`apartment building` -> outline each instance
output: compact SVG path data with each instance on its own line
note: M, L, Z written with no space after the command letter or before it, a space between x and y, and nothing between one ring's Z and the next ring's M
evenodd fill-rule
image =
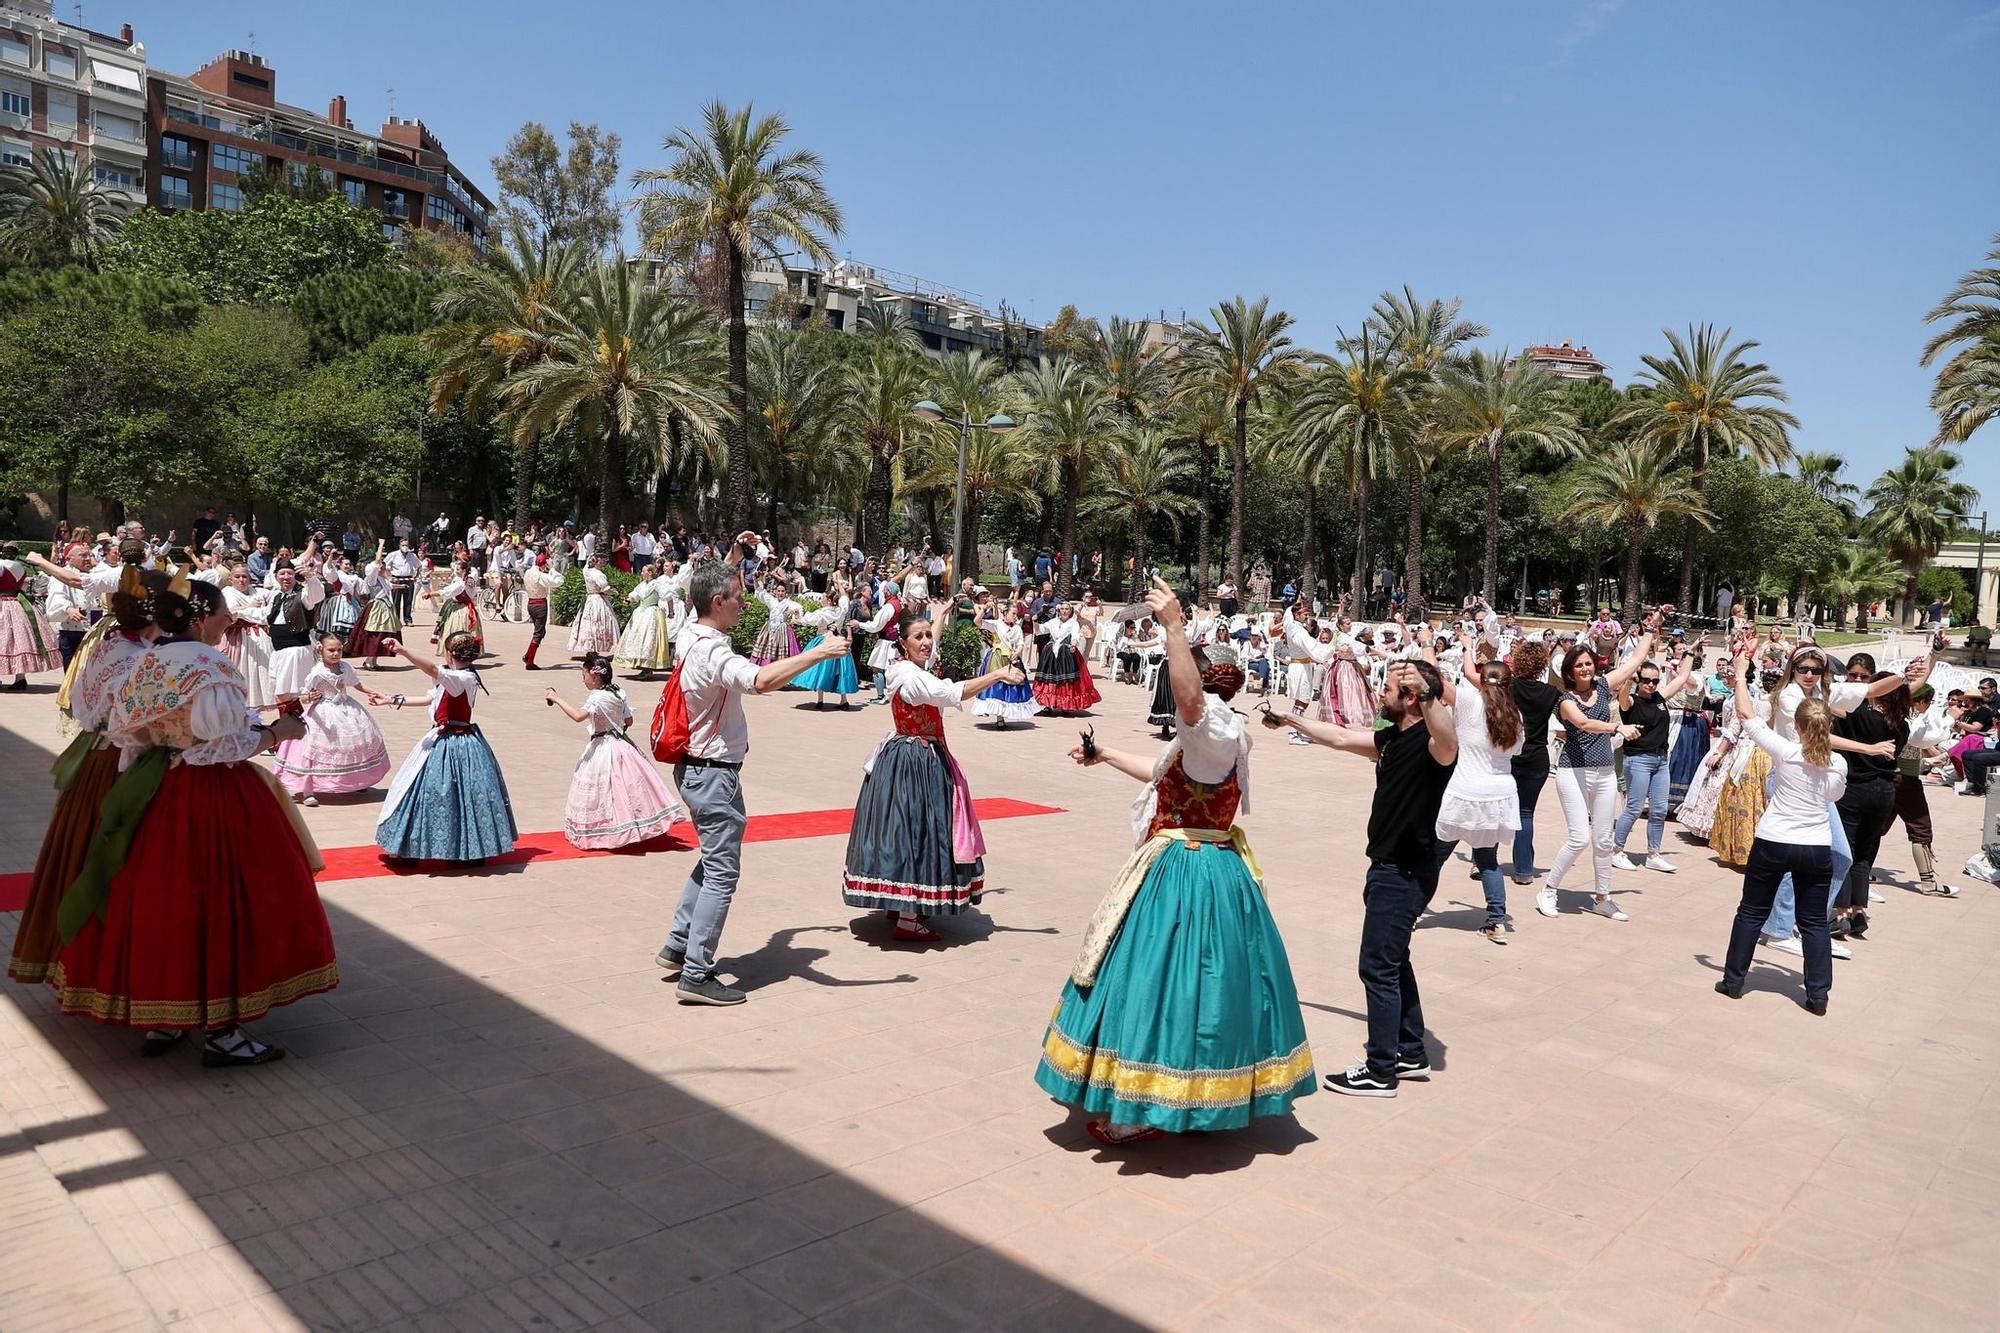
M292 184L302 184L314 166L351 202L381 214L383 230L394 237L407 226L456 232L484 251L493 204L451 161L445 147L421 120L391 116L377 133L355 131L344 96L332 96L324 115L277 100L277 70L260 54L231 49L188 77L152 70L146 78L147 201L159 209L240 209L245 205L245 181L267 172L282 172Z
M1558 345L1531 345L1524 348L1520 354L1546 370L1557 380L1584 381L1608 377L1609 365L1594 357L1587 346L1575 347L1567 340Z
M44 148L63 154L72 164L87 168L100 184L138 198L144 197L147 151L145 104L146 51L127 23L116 36L59 20L50 0L0 0L0 161L27 166Z

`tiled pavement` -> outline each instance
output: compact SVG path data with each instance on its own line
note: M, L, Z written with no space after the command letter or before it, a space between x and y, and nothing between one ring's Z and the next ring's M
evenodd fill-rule
M1129 780L1065 763L1073 723L996 734L948 724L976 793L1046 802L1068 812L990 824L988 916L949 923L946 947L895 949L837 899L840 838L754 844L724 947L753 1000L737 1010L680 1009L651 965L688 853L542 863L504 872L327 883L344 983L261 1024L294 1058L253 1072L203 1071L194 1056L139 1062L131 1034L55 1019L42 991L0 988L0 1329L140 1327L816 1328L1971 1328L2000 1316L1999 900L1979 884L1958 902L1915 897L1901 831L1886 842L1887 898L1820 1020L1795 1006L1796 960L1762 957L1743 1002L1711 993L1736 883L1691 847L1678 875L1620 874L1629 923L1528 910L1508 948L1479 938L1476 888L1455 864L1415 946L1440 1074L1389 1102L1310 1096L1294 1121L1105 1155L1032 1084L1028 1075L1082 923L1128 848ZM1260 743L1249 826L1271 883L1322 1069L1347 1063L1361 1043L1355 953L1367 766L1329 752ZM884 711L816 715L788 696L753 702L752 813L848 805ZM556 829L581 732L538 703L544 684L578 690L574 671L522 672L519 627L504 627L480 718L501 756L523 829ZM51 798L52 698L46 689L0 702L0 873L28 869ZM326 805L307 816L326 846L368 842L375 805ZM1108 685L1098 738L1146 748L1138 691ZM1937 791L1941 860L1956 866L1976 835L1974 803ZM382 716L398 756L421 726L410 710ZM1552 796L1541 816L1544 860L1561 836Z

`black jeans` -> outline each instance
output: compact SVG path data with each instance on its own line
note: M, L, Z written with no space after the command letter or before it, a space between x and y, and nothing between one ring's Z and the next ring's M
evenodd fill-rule
M401 622L407 627L412 622L415 583L413 578L410 582L392 582L391 592L393 605Z
M1831 847L1771 842L1758 837L1753 843L1745 869L1741 898L1733 924L1724 967L1724 979L1737 987L1744 983L1762 927L1768 921L1779 884L1787 873L1792 874L1796 892L1797 920L1802 940L1806 994L1808 999L1824 998L1830 990L1832 956L1826 905L1832 862Z
M1410 959L1411 939L1415 923L1436 892L1441 865L1436 862L1415 870L1376 860L1371 863L1364 886L1364 912L1359 949L1358 971L1366 997L1367 1021L1366 1062L1373 1073L1391 1075L1398 1057L1424 1055L1424 1027L1418 986Z
M1896 786L1894 780L1875 780L1849 784L1836 807L1851 847L1852 861L1835 906L1849 908L1866 908L1874 863L1895 806Z
M538 645L545 638L549 613L547 599L531 599L527 607L529 619L532 629L531 642Z
M1550 776L1549 751L1545 738L1530 738L1528 747L1512 761L1511 768L1517 792L1520 818L1520 824L1513 841L1512 863L1514 875L1527 875L1534 866L1534 814L1539 797Z
M2000 765L2000 748L1982 748L1969 751L1960 758L1965 777L1973 794L1984 795L1989 781L1989 770Z

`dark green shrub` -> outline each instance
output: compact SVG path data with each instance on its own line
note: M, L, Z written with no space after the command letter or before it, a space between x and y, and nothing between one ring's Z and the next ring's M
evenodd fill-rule
M962 681L977 676L987 637L971 623L960 623L945 633L940 646L940 674L947 679Z

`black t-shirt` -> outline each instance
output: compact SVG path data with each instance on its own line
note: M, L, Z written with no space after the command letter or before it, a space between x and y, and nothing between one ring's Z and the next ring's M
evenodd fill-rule
M1525 742L1522 751L1512 758L1512 765L1518 769L1524 766L1546 768L1549 762L1547 739L1550 721L1562 697L1562 691L1545 681L1516 678L1510 681L1510 688L1521 715Z
M1991 734L1996 718L1994 710L1982 703L1967 708L1962 715L1962 720L1968 727L1975 726L1982 728L1981 734Z
M1908 738L1908 725L1893 729L1887 718L1869 701L1865 701L1847 714L1833 718L1832 734L1865 744L1873 744L1892 739L1896 741L1896 753L1900 753ZM1847 783L1850 788L1872 782L1895 782L1898 758L1894 754L1886 758L1843 751L1847 769Z
M1435 827L1439 806L1454 765L1438 763L1430 754L1427 724L1421 720L1406 728L1388 727L1377 731L1378 765L1377 783L1368 828L1367 854L1371 861L1387 862L1407 871L1427 868L1436 858Z
M1641 729L1639 736L1625 743L1624 749L1627 756L1640 755L1664 755L1667 750L1669 730L1669 709L1659 697L1656 689L1651 699L1635 693L1630 706L1623 709L1623 719L1626 724L1637 726Z

